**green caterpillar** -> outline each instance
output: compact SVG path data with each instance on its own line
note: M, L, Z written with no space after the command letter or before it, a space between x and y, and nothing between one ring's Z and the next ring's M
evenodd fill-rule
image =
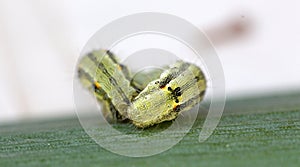
M200 68L193 64L181 61L178 61L160 74L160 78L153 78L153 80L147 84L141 82L143 80L133 79L132 78L127 67L119 63L116 58L111 52L104 50L97 50L85 55L79 62L77 70L80 81L84 87L90 91L103 106L103 114L107 120L112 121L130 120L136 127L145 128L166 121L175 119L179 113L190 109L203 100L206 88L206 79Z

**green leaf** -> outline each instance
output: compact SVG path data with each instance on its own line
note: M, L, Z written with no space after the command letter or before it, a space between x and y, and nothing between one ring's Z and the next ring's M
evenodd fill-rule
M221 121L211 137L206 141L202 143L198 143L198 137L204 117L200 114L194 126L188 134L181 142L169 150L161 154L149 157L141 158L131 158L117 155L105 150L96 144L84 131L76 118L35 122L30 122L12 125L4 125L0 126L0 167L13 166L89 166L196 166L294 166L300 166L300 93L289 94L280 94L271 96L233 99L227 101L225 111ZM128 133L132 131L132 125L128 124L117 124L116 126L123 131ZM145 131L152 133L162 128L153 128Z

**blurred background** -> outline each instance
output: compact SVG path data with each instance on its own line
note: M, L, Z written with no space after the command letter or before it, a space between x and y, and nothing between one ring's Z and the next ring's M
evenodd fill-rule
M100 28L110 22L120 17L140 12L159 12L172 14L187 20L205 32L215 45L218 54L223 65L226 82L226 93L228 98L237 98L245 96L256 96L273 93L296 91L300 90L300 19L300 1L296 0L283 1L235 0L216 0L204 1L198 0L184 1L164 0L141 1L135 0L120 1L112 0L103 1L92 0L88 1L78 0L29 0L25 1L17 0L0 0L0 124L30 119L60 117L70 115L75 115L72 93L72 82L76 62L81 50L89 38ZM239 26L240 20L243 25Z

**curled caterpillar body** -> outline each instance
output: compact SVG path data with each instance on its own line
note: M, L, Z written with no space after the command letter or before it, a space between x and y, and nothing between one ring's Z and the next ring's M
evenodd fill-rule
M178 61L160 74L160 76L147 84L143 84L136 82L131 76L127 67L119 63L116 58L111 52L104 50L98 50L90 53L83 57L80 61L77 68L78 76L83 87L89 90L103 106L102 111L105 118L111 122L128 119L137 127L144 128L166 121L175 119L179 113L190 109L201 101L204 96L206 88L206 79L200 68L193 64L182 61Z

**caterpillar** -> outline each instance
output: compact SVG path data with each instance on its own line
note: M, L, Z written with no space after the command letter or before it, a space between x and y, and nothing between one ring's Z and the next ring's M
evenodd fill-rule
M136 126L140 128L146 128L165 121L175 120L180 112L186 111L190 109L200 102L201 102L205 94L206 86L206 79L201 69L197 65L180 60L170 66L166 70L162 72L158 78L153 78L153 81L146 84L132 78L128 68L124 65L119 63L115 55L109 51L105 50L95 50L82 57L78 64L77 69L78 76L80 81L83 86L96 97L97 101L103 105L103 114L108 121L118 121L129 120Z
M118 120L125 120L127 117L126 107L130 104L133 97L137 95L137 90L130 86L129 79L129 72L126 66L118 63L116 58L113 54L108 51L102 50L98 50L90 53L83 57L80 61L78 65L77 70L78 76L83 87L89 90L96 98L102 105L103 109L102 111L105 118L110 122Z

